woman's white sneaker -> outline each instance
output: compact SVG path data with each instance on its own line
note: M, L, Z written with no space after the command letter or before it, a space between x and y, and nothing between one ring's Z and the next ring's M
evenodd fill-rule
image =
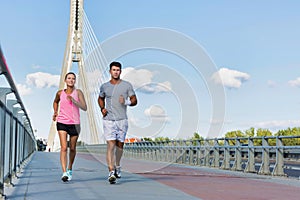
M72 170L71 169L67 169L68 181L72 180Z
M61 179L63 182L67 182L69 180L68 173L66 172L64 172L61 178Z

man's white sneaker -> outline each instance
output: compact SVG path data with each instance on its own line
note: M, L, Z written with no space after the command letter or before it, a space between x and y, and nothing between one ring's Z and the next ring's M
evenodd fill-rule
M115 168L115 173L114 174L116 178L121 178L121 167L119 166Z
M112 184L116 183L116 178L114 174L114 171L113 171L109 172L109 174L108 181Z

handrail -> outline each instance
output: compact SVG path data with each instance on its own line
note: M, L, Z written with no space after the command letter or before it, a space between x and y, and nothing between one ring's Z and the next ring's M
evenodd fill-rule
M4 183L12 184L12 178L17 175L18 172L20 172L21 167L33 152L37 150L37 146L34 134L29 117L22 101L12 77L5 60L5 59L2 51L0 47L0 75L4 75L9 85L9 88L6 87L4 88L0 86L0 197L5 196L4 191ZM14 95L15 99L6 99L7 95L11 93L15 94ZM14 107L15 104L19 104L21 107ZM23 113L18 112L23 110Z
M24 113L25 116L29 123L31 132L32 132L32 136L34 137L33 129L31 125L30 119L23 103L19 94L16 86L13 80L12 76L6 63L6 60L2 51L1 46L0 47L0 75L4 75L9 84L11 89L14 94L17 101L20 105L21 108Z
M149 160L154 161L170 163L176 163L197 166L202 166L230 170L239 171L247 173L254 173L275 176L287 176L285 169L291 168L289 161L293 159L299 162L300 160L300 145L290 146L284 146L282 139L283 140L288 138L298 140L300 136L264 136L260 137L249 137L221 138L180 140L158 141L146 141L129 143L125 143L123 155L128 158ZM106 154L106 144L100 144L98 145L86 145L77 147L77 151L87 151L91 153L95 153ZM276 145L269 145L269 140L274 139L276 140ZM255 140L262 141L261 145L254 145ZM247 145L240 143L241 140L247 140ZM236 144L231 144L228 142L234 140Z
M220 138L192 140L176 140L152 142L147 141L132 143L127 143L124 147L124 155L128 157L142 159L157 161L170 162L193 165L213 167L217 167L222 169L233 170L269 175L280 176L286 176L284 169L284 152L294 152L299 154L300 152L294 150L300 150L300 145L294 146L284 146L282 140L287 138L294 139L300 138L300 136L263 136L261 137L250 137ZM269 145L268 139L276 139L276 145L274 146ZM254 145L255 140L263 141L261 145ZM247 145L241 144L240 140L247 140ZM274 164L271 168L270 160L274 160ZM230 144L229 141L235 141L235 144ZM259 168L255 168L258 164Z

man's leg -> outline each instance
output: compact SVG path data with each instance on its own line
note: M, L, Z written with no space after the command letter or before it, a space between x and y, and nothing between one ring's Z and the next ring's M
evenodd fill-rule
M123 154L123 150L124 142L116 141L116 150L115 155L116 153L116 159L115 174L116 178L121 178L121 167L120 162L121 164L121 158Z
M122 154L123 156L123 150L124 142L116 141L116 166L122 166L120 165Z
M106 155L108 170L109 170L108 181L112 184L116 183L116 178L114 174L115 171L114 170L115 155L114 154L116 143L116 141L114 140L107 140L107 155Z
M107 150L106 159L108 168L110 172L114 170L114 163L115 161L114 154L116 143L116 141L114 140L107 140Z
M126 119L118 121L118 131L116 143L116 153L115 151L116 157L116 166L119 167L120 167L121 158L123 154L123 149L124 143L126 136L128 128L128 121L129 120Z

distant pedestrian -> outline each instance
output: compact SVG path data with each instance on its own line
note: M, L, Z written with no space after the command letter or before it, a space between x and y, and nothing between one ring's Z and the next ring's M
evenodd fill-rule
M53 103L54 114L53 115L53 121L57 121L56 125L59 136L60 142L60 160L63 173L61 178L64 182L72 180L72 167L75 159L76 153L76 145L79 135L81 129L80 126L80 114L79 109L86 111L87 107L85 99L83 93L80 89L75 89L76 75L72 72L68 72L65 76L66 89L60 90L57 92ZM67 157L68 147L68 134L69 136L69 163Z
M117 178L121 178L121 167L120 163L123 152L123 148L128 128L127 110L127 106L133 106L137 105L137 99L132 84L124 80L120 79L121 69L121 63L117 62L112 62L110 65L110 70L111 80L101 85L100 89L100 93L98 99L98 103L102 113L103 117L103 125L104 135L107 142L107 148L106 159L108 167L109 172L108 181L111 183L115 183Z

